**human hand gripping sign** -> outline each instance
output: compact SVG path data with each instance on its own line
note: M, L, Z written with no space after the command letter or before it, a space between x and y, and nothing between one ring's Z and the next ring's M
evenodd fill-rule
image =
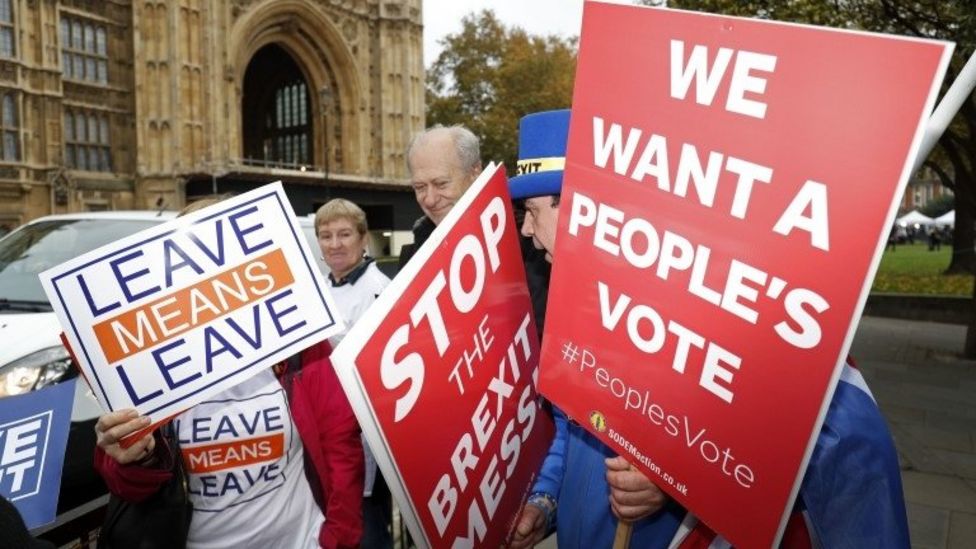
M606 477L610 490L609 501L614 515L622 521L634 522L646 517L660 510L668 501L667 496L644 474L632 466L622 457L618 456L604 460L607 467Z
M155 441L152 432L147 433L130 444L127 438L127 446L123 446L121 442L124 438L148 427L152 421L148 416L140 416L135 409L125 409L100 415L95 427L98 447L120 464L125 465L142 461L152 455L155 448Z
M545 512L538 506L527 502L523 507L518 517L516 529L511 541L507 546L508 549L528 549L535 546L545 538L547 531L547 520Z
M668 498L648 477L634 467L621 456L605 459L607 470L606 477L610 490L609 500L612 512L619 520L614 541L614 549L624 549L630 545L633 523L657 512L667 503Z

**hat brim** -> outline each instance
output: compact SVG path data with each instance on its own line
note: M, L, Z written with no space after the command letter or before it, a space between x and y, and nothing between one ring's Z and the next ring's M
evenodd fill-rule
M513 200L530 198L539 196L554 195L560 195L563 178L563 170L554 170L520 175L509 179L508 185L511 197Z

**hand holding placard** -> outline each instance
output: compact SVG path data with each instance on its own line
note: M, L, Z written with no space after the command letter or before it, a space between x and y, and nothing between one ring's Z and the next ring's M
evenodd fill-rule
M107 454L121 465L125 465L137 462L147 457L155 449L155 442L154 435L150 432L135 440L136 437L126 438L150 426L151 422L148 416L140 416L133 408L104 414L100 416L95 426L97 445Z

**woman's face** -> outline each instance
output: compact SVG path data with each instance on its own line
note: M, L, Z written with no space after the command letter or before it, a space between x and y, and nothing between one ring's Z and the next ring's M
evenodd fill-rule
M365 235L358 233L352 220L345 218L340 218L317 226L317 233L318 240L323 257L331 272L334 279L338 281L354 269L362 260L365 252L366 242Z

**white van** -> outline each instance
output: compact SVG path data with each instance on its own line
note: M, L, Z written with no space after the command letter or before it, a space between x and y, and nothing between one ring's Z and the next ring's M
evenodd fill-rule
M0 238L0 398L20 394L75 377L78 373L60 339L61 327L42 289L38 275L45 270L89 251L174 218L175 212L119 211L115 212L94 212L46 216L28 223ZM92 508L108 492L92 465L95 442L94 425L102 411L85 383L77 383L58 506L59 519L56 525ZM314 216L298 217L298 222L323 273L328 272L322 259L314 230Z
M60 340L61 327L43 291L38 276L42 271L96 248L169 220L176 215L172 212L133 211L129 212L95 212L48 216L30 222L0 238L0 398L23 393L78 376L67 352ZM77 383L58 507L59 514L88 503L107 492L92 464L95 441L94 424L101 410L85 383Z

